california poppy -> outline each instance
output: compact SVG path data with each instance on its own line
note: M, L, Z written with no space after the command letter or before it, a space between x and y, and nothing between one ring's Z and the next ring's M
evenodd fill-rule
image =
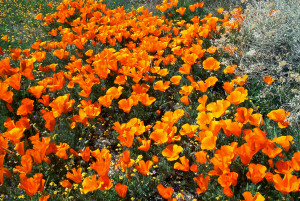
M265 177L267 168L263 165L259 164L255 164L251 163L248 167L249 169L248 173L246 175L249 180L250 178L253 183L257 183L259 182Z
M72 170L73 173L68 172L66 176L69 180L70 179L76 183L81 183L82 179L82 175L81 174L82 168L78 168L77 171L74 167Z
M271 85L274 81L275 79L270 76L268 76L262 79L269 85Z
M242 194L245 199L245 201L264 201L265 199L258 191L254 196L254 198L251 193L252 192L246 191Z
M207 58L207 59L203 61L203 68L206 70L213 71L217 71L220 67L220 62L219 62L215 59L212 57L211 57Z
M196 189L198 195L199 194L206 192L210 178L211 177L207 176L204 178L203 174L201 174L197 177L194 177L193 180L198 184L199 188Z
M275 185L275 189L279 191L283 194L285 195L290 193L291 192L295 192L299 191L299 181L298 181L296 176L291 174L285 174L283 180L279 174L277 174L273 176L273 182Z
M99 182L96 177L98 176L94 174L93 176L92 174L92 178L88 177L85 178L82 183L83 188L82 191L84 194L88 194L86 193L97 190L99 187Z
M177 160L179 157L178 153L179 154L183 149L182 147L175 144L171 144L169 145L162 151L162 155L168 159L166 160L172 161Z
M123 198L125 198L127 194L127 190L128 186L124 184L117 183L115 186L115 189L120 197Z
M45 180L43 178L43 174L41 173L37 173L32 177L34 178L28 178L27 179L26 174L20 174L20 183L19 187L23 189L29 196L31 196L35 195L38 190L40 192L44 190L44 186Z
M153 164L153 162L149 160L145 163L144 159L143 161L142 159L140 162L139 160L139 165L136 165L135 168L136 169L143 175L147 175L149 173L150 169Z
M189 159L188 159L184 156L179 158L181 162L182 163L176 162L174 165L174 169L175 169L187 172L188 170L189 172Z
M283 109L276 109L278 110L274 110L267 114L267 115L271 120L279 122L278 123L279 128L286 128L289 124L288 119L287 121L287 117L291 114L289 112L285 112L285 110Z
M170 199L171 198L174 191L175 190L171 187L169 187L165 188L162 184L159 184L157 187L159 193L162 197L166 199Z

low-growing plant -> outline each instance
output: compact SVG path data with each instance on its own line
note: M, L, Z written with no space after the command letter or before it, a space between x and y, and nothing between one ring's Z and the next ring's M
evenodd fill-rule
M236 73L237 65L230 59L235 50L230 47L219 47L214 45L215 41L239 33L245 17L238 8L230 12L219 11L218 17L205 13L202 2L188 4L179 0L164 1L156 7L162 15L156 16L143 6L131 11L120 7L112 9L102 2L90 0L82 1L63 0L56 8L56 12L46 14L40 13L35 17L42 22L46 34L44 40L35 41L28 49L10 48L8 56L0 60L0 105L3 113L0 134L0 195L7 200L27 199L42 200L163 200L265 200L296 199L299 191L299 139L289 134L289 113L282 109L266 109L263 114L251 98L253 93L247 80L248 76ZM1 35L3 42L8 42L5 35ZM223 60L233 62L225 65Z

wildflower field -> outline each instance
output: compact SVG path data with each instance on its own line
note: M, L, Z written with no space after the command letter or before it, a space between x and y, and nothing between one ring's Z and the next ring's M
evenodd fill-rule
M220 1L170 0L156 1L60 0L0 0L0 200L219 200L244 200L248 201L279 200L298 200L300 180L299 122L300 110L299 42L297 26L300 16L292 6L296 0L288 0L284 4L279 0L259 2L224 0L223 7L215 7ZM279 35L279 27L286 27L283 34Z

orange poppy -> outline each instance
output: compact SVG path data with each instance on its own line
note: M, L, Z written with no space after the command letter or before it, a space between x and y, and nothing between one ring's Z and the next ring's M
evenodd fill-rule
M148 106L152 104L152 103L156 101L156 98L154 97L150 97L148 94L144 93L145 94L140 94L139 96L139 100L143 105Z
M226 67L223 72L226 73L233 74L237 66L238 65L230 65Z
M182 74L188 74L186 75L190 74L191 69L191 65L189 64L184 64L179 68L179 72Z
M67 159L68 157L66 150L69 148L69 145L65 143L61 143L59 144L61 145L57 146L57 150L56 155L61 158L63 159Z
M17 73L13 75L6 79L5 82L6 83L8 84L16 90L20 90L21 84L21 74L19 73Z
M284 161L280 160L275 163L276 168L275 171L276 173L285 174L290 174L294 170L291 165L292 165L291 162L292 161Z
M201 174L197 177L194 177L193 180L198 184L199 188L196 189L198 195L199 194L206 192L210 178L211 177L207 176L204 178L203 174Z
M65 188L71 189L72 188L72 184L68 181L70 180L64 180L59 183Z
M15 149L22 157L25 153L24 146L24 141L17 143L15 147ZM0 144L0 146L2 146L4 145L1 145L1 142ZM1 154L1 149L0 152ZM1 138L0 140L1 141Z
M198 125L191 125L187 123L182 126L182 130L180 132L181 135L186 135L191 138L192 138L199 127Z
M157 81L154 86L154 90L158 90L162 92L165 92L169 87L170 81L166 81L164 84L162 80L159 81Z
M180 99L180 101L186 105L189 105L189 100L188 96L182 96Z
M143 161L142 159L140 162L139 160L139 165L136 165L135 168L139 172L143 175L147 175L149 173L150 169L153 164L153 162L149 160L145 163L144 159Z
M266 84L270 85L276 80L270 76L268 76L262 79L266 82Z
M279 128L286 128L289 124L288 120L287 119L287 118L290 114L290 112L285 112L285 110L283 109L277 109L279 110L274 110L267 114L267 115L271 120L279 122L278 123Z
M21 165L23 166L16 166L16 170L15 168L14 172L18 172L22 174L22 173L26 174L30 174L31 170L32 170L33 162L32 158L31 156L27 154L28 155L23 155L21 158Z
M127 194L127 192L128 186L124 184L117 183L115 186L115 189L120 197L123 198L125 198Z
M92 175L92 178L88 177L85 178L82 183L83 188L82 191L85 194L89 193L87 192L96 191L99 187L99 182L96 177L98 176L96 175Z
M123 110L124 112L129 113L131 109L131 108L133 105L133 99L131 98L127 98L129 99L122 99L118 102L119 106L119 108Z
M52 107L53 114L55 118L58 117L63 113L67 113L73 110L73 109L72 105L76 102L75 101L74 99L69 100L70 94L65 94L67 95L60 96L58 97L48 105L51 107Z
M44 186L45 180L43 178L43 174L41 173L37 173L32 177L34 178L28 178L27 179L26 174L20 174L20 183L19 187L23 189L29 196L32 196L36 194L38 192L36 191L42 192L44 190Z
M165 188L162 184L159 184L157 187L159 193L162 197L166 199L170 199L171 198L174 191L175 190L171 187L169 187Z
M254 198L251 193L252 192L247 191L242 194L245 199L245 201L264 201L265 199L258 191L254 196Z
M82 169L83 168L78 168L78 169L77 171L74 167L72 170L73 174L69 172L66 174L66 176L69 180L70 179L76 183L81 183L82 179L81 173Z
M189 159L188 159L184 156L179 158L181 162L182 163L176 162L174 165L174 169L175 169L187 172L188 170L189 172Z
M177 85L179 85L180 82L182 77L178 75L179 76L175 76L171 77L170 82L171 80L172 84Z
M257 183L259 182L265 177L267 168L263 165L259 164L255 164L251 163L253 164L249 164L248 168L249 170L247 174L246 175L249 180L250 178L253 183Z
M290 174L285 174L283 180L279 174L277 174L273 176L273 182L275 185L275 189L279 191L283 194L285 195L290 193L291 192L295 192L299 191L299 182L297 178L297 176Z
M196 159L196 161L200 163L201 164L205 164L207 160L207 152L205 151L200 151L195 153Z
M9 87L10 86L6 83L2 82L0 82L0 99L1 99L7 102L8 103L12 103L13 99L13 92L9 91L7 91Z
M167 142L168 140L168 133L163 129L157 129L151 133L149 137L151 139L155 141L156 143L154 144L162 144Z
M84 161L88 162L90 159L90 148L88 147L86 147L85 150L81 151L83 150L80 150L80 155Z
M243 102L247 99L248 99L247 94L248 96L248 90L242 87L237 87L236 89L227 96L227 100L230 101L231 104L237 105Z
M144 151L148 151L150 149L151 141L152 140L141 140L141 138L137 139L143 144L137 148Z
M169 145L162 151L162 155L167 158L168 161L173 161L178 159L179 157L179 153L184 150L183 149L181 146L175 144L171 144Z
M293 141L293 137L290 135L286 135L288 136L284 136L276 137L274 138L273 141L274 142L278 144L287 151L289 151L290 147L290 145L294 143Z
M180 15L184 15L186 8L185 7L181 7L178 9L176 9L176 13L177 11Z
M211 57L207 58L207 59L203 61L203 68L206 70L213 71L217 71L220 67L220 62L218 62L215 58Z
M27 90L27 91L32 94L35 98L39 99L40 98L42 93L45 92L45 87L43 86L33 86L31 87Z
M221 99L223 100L218 100L215 102L209 103L206 107L207 110L212 112L213 116L216 118L218 118L222 116L230 105L230 102L227 100L225 100Z

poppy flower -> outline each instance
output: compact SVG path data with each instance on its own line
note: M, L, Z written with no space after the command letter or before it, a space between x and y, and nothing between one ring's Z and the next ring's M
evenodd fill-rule
M237 66L238 65L230 65L226 67L223 72L225 73L232 74L233 74Z
M17 143L15 147L15 149L22 157L25 153L24 146L24 141ZM1 145L1 141L0 144L0 146L4 146L3 147L5 146ZM1 154L1 149L0 152Z
M175 144L170 144L172 145L168 145L162 152L162 155L167 158L168 161L173 161L178 159L179 157L178 153L179 154L182 150L183 152L183 148L182 147Z
M8 103L12 103L13 99L13 97L14 93L10 91L7 91L9 87L10 86L6 83L2 82L0 82L0 99L1 99L7 102Z
M118 102L119 106L119 108L123 110L124 112L129 113L131 109L131 108L133 105L133 99L131 98L127 98L129 99L122 99Z
M182 163L176 162L174 165L174 169L175 169L187 172L188 170L189 172L189 159L188 159L184 156L179 158L181 162Z
M142 159L140 162L139 160L139 165L136 165L135 168L139 172L143 175L147 175L149 173L150 169L153 164L153 162L149 160L145 163L144 159L143 161Z
M90 148L88 147L86 147L85 150L81 151L83 150L80 150L80 155L84 161L88 162L90 158Z
M152 140L141 140L139 137L139 141L143 144L137 148L144 151L148 151L150 149L151 141Z
M176 9L176 13L177 11L180 15L184 15L186 8L185 7L181 7L178 9Z
M271 120L279 122L278 123L279 128L286 128L289 124L288 120L287 119L287 118L290 114L290 112L285 112L285 110L283 109L277 109L279 110L274 110L267 114L267 115Z
M169 187L165 188L162 184L159 184L157 187L159 193L162 197L166 199L170 199L171 198L174 191L175 190L171 187Z
M152 104L152 103L156 101L156 98L154 97L150 97L148 94L144 93L145 94L140 94L139 96L139 100L143 105L148 106Z
M237 87L236 89L227 96L227 100L230 101L231 104L237 105L243 102L247 99L248 99L248 90L242 87Z
M227 187L227 186L223 188L223 192L228 198L232 198L233 197L233 193L231 189L229 188L231 187Z
M249 170L247 174L246 175L249 180L250 178L253 183L257 183L259 182L265 177L267 168L263 165L259 164L255 164L251 163L253 164L249 164L248 168Z
M82 183L83 188L82 191L85 194L89 193L87 192L96 191L99 187L99 182L96 177L98 176L96 175L92 175L92 178L88 177L85 178Z
M268 76L262 79L264 80L266 84L270 85L276 80L270 76Z
M191 125L187 123L182 126L182 130L180 132L181 135L186 135L191 138L192 138L199 127L198 125Z
M291 174L285 174L283 180L279 174L277 174L273 176L273 182L275 185L275 189L279 191L283 194L285 195L290 193L291 192L295 192L299 191L299 182L296 176Z
M284 136L276 137L274 138L273 141L274 142L278 144L287 151L289 151L290 147L290 145L294 143L293 141L293 137L290 135L286 135L288 136Z
M68 181L70 180L64 180L59 183L65 188L71 189L72 188L72 184Z
M124 184L117 183L115 186L115 189L120 197L123 198L125 198L127 194L127 190L128 186Z
M191 69L191 65L189 64L184 64L179 68L179 72L182 74L188 74L186 75L190 74Z
M280 160L276 162L275 164L276 168L275 171L276 173L287 174L291 174L289 173L293 172L293 167L292 169L291 164L292 166L291 161L284 161Z
M69 148L69 145L65 143L61 143L59 144L61 145L57 146L57 150L56 155L61 158L63 159L67 159L68 157L66 150Z
M151 139L155 141L157 145L158 144L162 144L167 142L168 140L168 133L163 129L157 129L151 133L149 137Z
M154 90L158 90L162 92L165 92L169 87L170 81L166 81L164 84L162 80L159 81L157 81L154 86Z
M180 82L182 77L178 75L179 76L175 76L171 77L170 82L171 80L172 84L177 85L179 85Z
M189 5L189 9L193 12L194 12L196 7L194 6L196 5Z
M21 84L21 75L20 73L16 73L5 80L5 83L9 84L10 86L16 90L20 90Z
M67 113L73 110L73 109L72 105L76 102L75 101L74 99L69 100L70 94L65 94L67 95L60 96L58 97L48 105L51 107L52 107L53 114L55 118L58 117L63 113Z
M1 40L7 41L8 39L7 35L5 35L1 37Z
M41 96L41 95L45 90L44 91L45 87L43 86L34 86L30 87L27 91L32 94L35 98L39 99Z
M20 174L20 183L19 187L23 189L29 196L32 196L36 194L38 190L40 192L44 190L44 186L45 180L43 178L43 174L41 173L37 173L32 177L34 178L28 178L27 179L26 174Z
M23 166L16 166L16 170L15 168L14 172L18 172L22 174L22 173L26 174L30 174L31 170L32 170L33 162L32 158L31 156L27 154L27 155L22 156L21 159L21 165Z
M218 62L215 58L211 57L207 58L207 59L203 61L203 68L206 70L213 71L217 71L220 67L220 62Z
M218 118L222 116L230 105L230 102L227 100L218 100L215 102L209 103L206 107L207 110L212 112L212 113L215 118Z
M189 105L189 100L188 96L182 96L180 99L180 101L186 105Z
M245 201L264 201L265 199L258 191L254 196L254 198L251 193L252 192L246 191L242 194L245 199Z
M81 173L82 169L83 168L78 168L78 169L77 171L74 167L72 170L73 173L68 172L66 176L69 180L70 179L76 183L81 183L82 179Z
M196 161L200 163L201 164L205 164L207 160L207 152L205 151L200 151L195 153L196 159Z
M196 189L198 195L199 194L206 192L210 178L211 177L207 176L204 178L203 174L201 174L197 177L194 177L193 180L198 184L199 188Z

